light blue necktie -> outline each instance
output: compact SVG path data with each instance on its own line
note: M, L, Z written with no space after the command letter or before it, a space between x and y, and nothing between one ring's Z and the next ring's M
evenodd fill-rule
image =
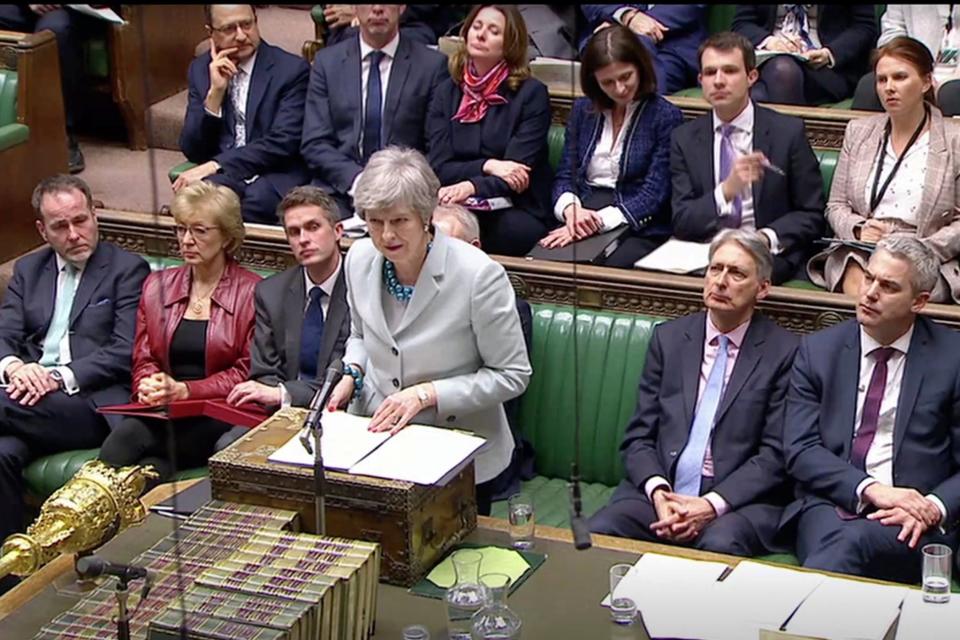
M717 356L709 375L697 412L694 418L687 444L678 460L675 477L675 492L683 495L700 496L702 468L708 442L722 394L728 353L729 337L720 334Z
M77 269L72 265L68 263L64 267L65 273L61 284L58 289L54 312L43 343L43 352L38 364L44 366L52 366L60 364L60 344L68 329L70 314L77 287Z

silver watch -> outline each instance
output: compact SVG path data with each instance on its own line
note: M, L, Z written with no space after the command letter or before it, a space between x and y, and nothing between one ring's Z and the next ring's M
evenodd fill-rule
M417 387L417 396L420 402L421 408L426 407L429 401L429 395L424 387Z

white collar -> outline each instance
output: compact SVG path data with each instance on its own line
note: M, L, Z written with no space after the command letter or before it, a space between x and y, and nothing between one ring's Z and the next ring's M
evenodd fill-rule
M304 278L306 299L309 299L310 291L315 287L319 287L328 297L332 297L334 288L342 267L343 261L342 257L338 257L338 262L337 266L330 276L324 282L317 284L313 282L308 273L306 267L302 267L302 270Z
M380 50L388 56L391 60L395 59L400 37L399 32L398 32L391 41ZM376 50L365 42L362 35L358 34L360 46L360 56L362 62L370 53Z
M68 262L60 254L55 252L55 256L58 274L63 271ZM78 265L77 264L69 263L73 265L77 271L78 275L83 271L86 265L86 262Z
M733 120L728 123L722 122L717 115L715 110L711 110L712 122L712 129L715 133L724 124L729 124L741 131L752 133L754 126L754 116L755 112L752 100L748 100L748 104Z
M257 56L257 51L254 49L254 53L244 62L237 66L246 73L248 78L252 77L252 73L253 69Z
M865 332L862 326L859 327L860 336L861 358L865 357L876 349L886 346L892 347L904 355L907 354L915 326L914 322L907 331L890 345L882 345L872 337Z

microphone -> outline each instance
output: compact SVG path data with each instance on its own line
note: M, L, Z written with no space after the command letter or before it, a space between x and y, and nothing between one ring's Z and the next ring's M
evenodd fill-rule
M148 578L149 574L146 568L134 565L114 564L94 555L79 558L76 563L76 571L83 578L87 579L107 575L118 577L124 582L139 579Z
M309 453L313 454L313 448L310 442L309 434L313 431L334 388L342 376L342 362L338 359L327 368L323 383L313 397L309 406L309 412L304 422L304 426L300 436L300 441L305 450Z
M575 549L580 550L585 550L591 548L592 544L589 529L582 516L582 509L581 490L579 472L579 450L575 454L575 458L571 475L570 488L572 505L571 526ZM574 429L579 430L579 419Z

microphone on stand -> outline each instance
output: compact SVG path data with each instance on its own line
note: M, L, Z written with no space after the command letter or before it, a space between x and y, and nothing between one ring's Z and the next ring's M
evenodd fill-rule
M117 577L124 581L128 581L150 577L147 569L136 565L128 565L111 563L95 555L79 558L76 563L76 571L82 578L87 579L107 575Z
M585 550L591 548L592 544L589 529L582 515L582 506L579 467L579 420L576 421L575 428L578 445L572 465L571 480L569 484L572 506L571 527L574 540L574 545L577 550Z
M310 434L314 429L320 418L334 388L342 376L342 362L338 358L327 368L323 383L314 395L309 406L309 411L300 435L300 441L305 450L310 454L314 453L310 438Z

